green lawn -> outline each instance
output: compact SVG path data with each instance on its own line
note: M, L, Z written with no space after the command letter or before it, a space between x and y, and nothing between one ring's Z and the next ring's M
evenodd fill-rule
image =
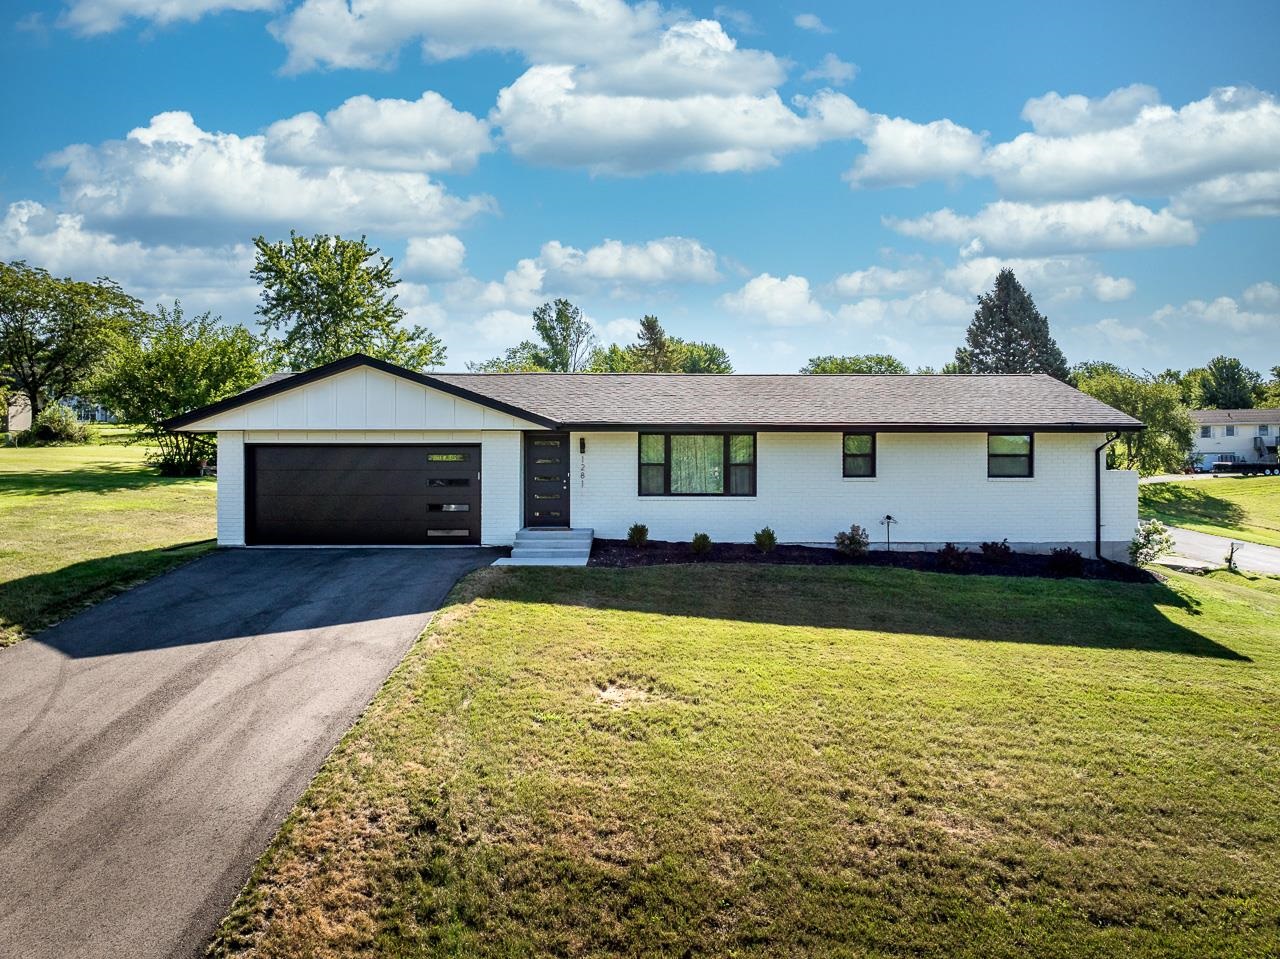
M1143 484L1139 486L1140 513L1145 518L1154 518L1166 523L1199 531L1272 546L1280 546L1280 477L1258 477L1254 478L1222 478Z
M215 480L163 478L143 463L144 449L135 446L90 445L70 447L0 448L0 648L17 641L77 609L211 548L215 529Z
M1277 955L1280 931L1280 581L1218 574L1203 578L1175 575L1168 586L948 576L882 568L686 566L623 570L487 569L468 578L330 758L260 863L210 949L215 956L680 956L1235 957Z

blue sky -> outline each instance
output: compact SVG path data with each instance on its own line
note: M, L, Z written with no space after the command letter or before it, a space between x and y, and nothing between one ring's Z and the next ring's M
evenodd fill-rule
M147 301L181 298L186 308L253 323L250 238L300 232L366 233L397 261L409 315L445 338L451 370L495 354L527 335L531 307L559 295L579 302L607 340L629 341L641 315L655 312L673 334L722 343L740 371L793 371L814 353L894 352L912 365L945 363L962 337L977 293L1008 263L1032 292L1070 360L1105 358L1138 368L1189 367L1225 351L1262 370L1280 362L1280 6L1272 2L1011 4L627 4L617 0L471 0L461 3L397 0L9 0L1 43L0 258L23 258L63 274L113 276Z

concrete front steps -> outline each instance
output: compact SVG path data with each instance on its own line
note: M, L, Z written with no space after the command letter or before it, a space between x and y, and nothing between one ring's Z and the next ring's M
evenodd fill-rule
M524 528L517 533L510 558L497 559L493 565L532 566L586 566L591 550L594 533L593 529L576 528L570 529Z

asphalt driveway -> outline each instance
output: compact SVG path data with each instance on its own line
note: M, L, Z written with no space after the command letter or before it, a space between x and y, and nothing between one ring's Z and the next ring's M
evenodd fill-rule
M46 957L190 957L198 954L259 856L329 751L371 699L458 577L498 556L491 550L324 549L219 551L121 595L0 653L0 957Z

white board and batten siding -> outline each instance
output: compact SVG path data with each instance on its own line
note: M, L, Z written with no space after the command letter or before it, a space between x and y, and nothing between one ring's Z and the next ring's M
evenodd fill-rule
M490 544L510 544L521 525L521 431L543 429L537 424L374 369L359 368L277 394L248 405L208 417L190 427L218 433L218 540L221 545L244 545L245 530L245 443L478 443L481 447L481 541Z
M1089 557L1094 551L1094 450L1105 439L1102 434L1036 433L1033 478L987 478L987 433L880 433L877 437L877 475L873 478L842 477L842 434L835 432L758 432L756 497L689 497L639 496L636 432L588 432L572 434L571 507L574 526L591 526L600 538L624 538L631 523L644 522L652 539L688 541L696 531L706 532L717 542L750 542L756 530L769 525L782 542L831 543L836 531L855 522L867 529L874 543L884 541L883 515L894 515L893 542L936 548L948 541L975 546L983 541L1008 539L1011 545L1040 550L1067 543ZM1103 536L1107 554L1122 559L1137 524L1137 474L1130 471L1103 470Z

